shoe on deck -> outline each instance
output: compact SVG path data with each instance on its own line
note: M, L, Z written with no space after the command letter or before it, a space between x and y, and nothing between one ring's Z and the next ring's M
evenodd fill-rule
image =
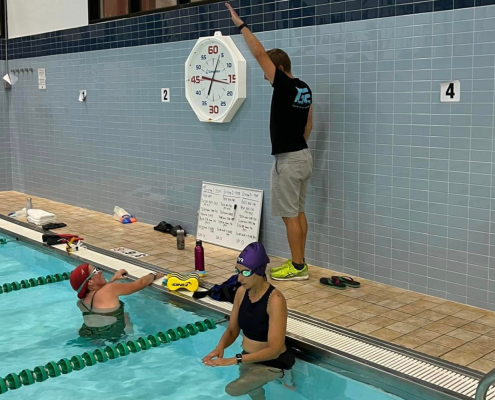
M279 269L275 271L272 269L270 273L272 279L282 281L294 281L305 280L309 279L308 267L306 263L302 270L297 270L289 259L283 266L279 267Z

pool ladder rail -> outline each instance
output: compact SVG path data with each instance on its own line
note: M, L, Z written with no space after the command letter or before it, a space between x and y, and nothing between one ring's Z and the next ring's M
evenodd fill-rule
M487 395L488 390L490 389L491 385L495 383L495 369L493 369L482 378L477 388L475 395L475 400L485 400ZM495 396L492 394L489 399L493 399Z

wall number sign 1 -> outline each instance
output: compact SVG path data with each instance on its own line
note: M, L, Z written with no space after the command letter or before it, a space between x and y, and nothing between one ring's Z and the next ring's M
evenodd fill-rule
M440 102L460 102L460 83L459 79L454 81L447 82L439 84L441 85L440 94Z
M186 98L200 121L222 123L231 121L246 97L246 61L230 37L225 37L219 32L215 32L214 36L201 38L197 41L188 58L185 65L185 84Z

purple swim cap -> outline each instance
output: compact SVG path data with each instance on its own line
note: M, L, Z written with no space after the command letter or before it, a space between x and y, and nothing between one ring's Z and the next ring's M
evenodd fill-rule
M262 244L258 242L255 242L250 244L242 251L237 260L237 263L253 271L257 275L264 277L267 265L270 261Z

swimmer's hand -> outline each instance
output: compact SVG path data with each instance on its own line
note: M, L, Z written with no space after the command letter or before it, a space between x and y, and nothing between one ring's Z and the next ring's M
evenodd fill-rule
M125 269L121 269L115 273L110 282L112 282L118 280L123 280L127 278L127 274L128 274L126 270Z
M222 359L224 354L224 350L223 349L215 348L215 349L202 359L202 361L205 365L209 365L208 363L214 358Z
M203 363L207 366L215 367L222 366L230 366L238 364L236 358L216 358L218 359L210 360L209 362Z
M230 11L232 20L236 26L239 26L243 24L244 23L237 13L236 12L230 5L229 3L225 3L226 6L229 10Z

